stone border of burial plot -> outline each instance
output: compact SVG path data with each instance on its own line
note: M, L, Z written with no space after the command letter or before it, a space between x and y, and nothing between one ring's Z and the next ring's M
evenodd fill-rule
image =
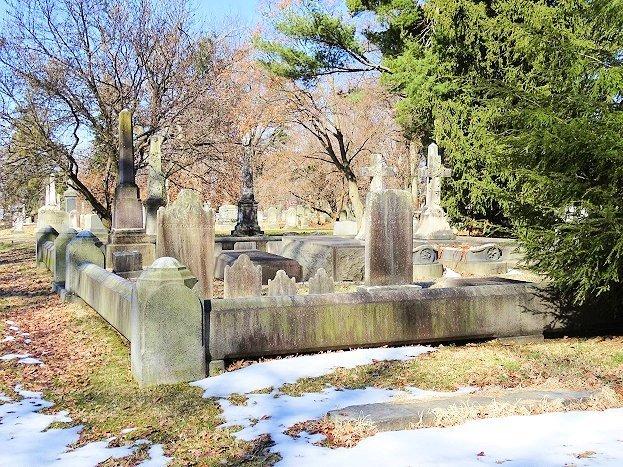
M452 288L423 289L412 285L362 288L356 293L241 298L205 300L204 305L204 337L210 374L217 374L224 369L224 360L364 347L531 336L542 336L548 325L548 306L538 298L538 288L533 284L505 279L488 279L484 285L472 285L472 281L454 280Z

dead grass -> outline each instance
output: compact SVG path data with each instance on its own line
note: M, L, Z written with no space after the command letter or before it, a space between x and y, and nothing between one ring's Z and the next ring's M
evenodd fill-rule
M289 436L298 437L304 432L311 434L322 434L326 438L318 444L326 447L335 448L344 447L348 448L356 446L362 439L372 436L378 432L373 423L364 418L357 420L350 421L342 420L333 420L326 417L316 420L299 423L289 428L286 432Z
M5 320L15 321L22 332L30 333L32 344L26 344L23 339L0 344L0 355L17 352L29 353L45 362L44 366L20 365L14 362L3 362L0 366L0 391L14 396L13 387L20 382L28 390L42 391L47 398L56 404L50 411L68 410L74 422L85 425L79 444L118 435L119 443L145 438L155 443L164 443L166 455L175 457L173 465L269 465L277 459L275 455L266 455L269 441L243 442L233 438L231 429L224 430L216 428L220 423L220 410L216 403L202 398L200 390L185 384L147 389L139 389L131 377L129 362L129 349L123 339L92 310L84 305L62 303L50 290L50 273L35 269L33 248L29 245L21 245L0 252L0 330L4 336ZM108 462L104 465L133 465L147 456L144 448L129 458ZM121 430L130 426L137 429L122 436Z

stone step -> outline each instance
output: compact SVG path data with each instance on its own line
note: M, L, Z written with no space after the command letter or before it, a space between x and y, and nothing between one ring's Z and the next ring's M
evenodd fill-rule
M424 427L433 426L435 421L435 410L443 410L458 406L485 407L495 403L510 404L521 407L530 407L543 402L562 402L564 407L574 402L582 402L593 396L593 392L521 390L503 391L498 395L493 396L474 394L407 400L401 401L350 406L343 409L332 411L328 413L329 418L336 421L353 422L364 420L375 425L378 431L393 431L413 429L415 427Z

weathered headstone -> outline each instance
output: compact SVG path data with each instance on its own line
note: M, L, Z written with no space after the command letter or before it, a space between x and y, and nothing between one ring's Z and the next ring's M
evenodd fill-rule
M447 239L454 239L456 236L450 227L446 214L441 205L441 180L451 176L452 171L442 165L438 147L434 142L428 148L427 166L421 170L421 175L427 179L426 202L421 215L417 230L414 236L417 239L434 239L438 240Z
M148 235L155 235L157 228L157 213L159 208L166 205L165 179L162 170L162 157L161 148L164 138L160 135L155 135L150 138L149 164L148 181L148 196L144 203L145 209L145 230Z
M65 212L69 213L72 211L77 210L77 202L78 192L74 189L69 186L63 194L63 201L64 199L63 205Z
M413 237L412 224L413 212L410 192L399 190L384 190L380 192L374 192L370 194L368 206L369 214L369 223L367 224L365 246L365 273L364 281L366 286L378 286L411 284L413 279Z
M370 185L368 194L366 198L366 208L364 211L364 217L360 228L356 238L360 240L365 240L366 231L367 225L370 221L369 211L367 207L368 201L372 193L376 193L385 190L385 178L389 176L394 176L398 173L395 168L387 165L382 155L380 154L373 154L371 165L363 168L361 173L363 177L368 177L372 179Z
M328 274L324 268L320 268L308 281L309 293L310 295L321 294L327 294L335 292L335 284L333 278Z
M246 254L241 254L232 266L226 265L224 269L224 298L231 298L260 296L262 288L262 267L254 265Z
M82 215L82 222L83 230L89 231L99 238L103 242L107 241L108 235L108 229L106 229L98 215L93 213Z
M64 287L66 275L66 253L68 244L77 236L78 232L72 228L68 228L61 231L54 241L54 252L55 258L52 270L53 275L53 279L55 286Z
M78 229L80 228L80 224L78 212L75 208L74 210L70 211L69 214L69 224L71 228Z
M174 257L187 266L198 279L197 290L200 295L205 298L212 298L213 288L214 260L214 215L212 211L203 209L202 202L198 193L192 190L182 190L175 201L166 207L161 207L158 212L157 225L157 244L156 249L158 257Z
M177 259L164 257L157 260L137 278L135 290L132 300L131 327L132 332L131 345L131 355L132 373L141 387L163 384L174 384L204 378L206 374L205 353L203 334L203 307L199 296L191 289L197 281Z
M285 228L298 228L298 218L296 210L296 208L292 207L286 210L283 214L285 223Z
M298 287L297 286L295 277L290 278L284 270L279 270L276 275L274 279L268 281L268 296L293 296L297 294Z
M220 224L236 224L238 217L238 207L234 205L221 205L218 210L218 220Z
M280 223L281 215L281 211L278 207L271 206L266 210L266 214L265 225L270 228L275 228L279 227Z

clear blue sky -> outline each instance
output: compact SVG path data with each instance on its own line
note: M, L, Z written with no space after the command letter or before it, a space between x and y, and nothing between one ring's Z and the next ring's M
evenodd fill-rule
M228 19L234 19L243 23L242 25L251 26L255 25L260 18L258 12L258 8L260 0L189 0L191 7L196 11L198 20L208 26L217 27ZM0 0L0 18L3 17L6 6L5 0Z
M239 25L251 26L255 25L260 18L258 12L259 0L190 0L191 7L196 11L197 19L209 26L217 27L228 20L235 20L235 22L243 22Z

